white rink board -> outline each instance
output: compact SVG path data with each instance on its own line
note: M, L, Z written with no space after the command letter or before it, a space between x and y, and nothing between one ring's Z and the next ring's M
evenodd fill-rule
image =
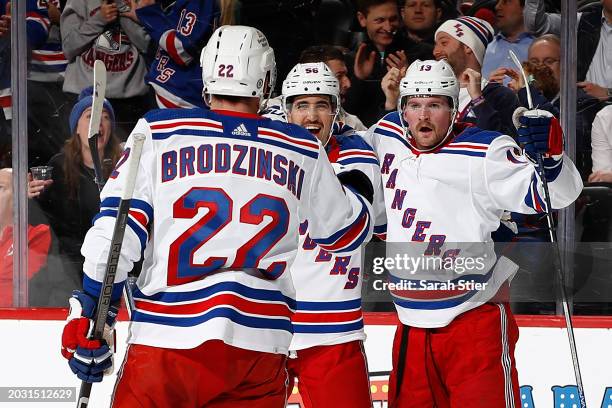
M0 386L28 387L76 387L77 394L80 383L72 373L60 353L60 341L64 321L0 320L0 361L3 368L0 372ZM516 356L521 386L533 386L533 403L524 408L573 408L570 400L561 407L560 403L554 404L552 387L573 384L573 371L565 329L524 327L520 331L520 338L517 348ZM603 400L607 387L612 387L612 330L599 328L575 329L588 407L612 408L612 399ZM366 326L367 335L366 349L370 371L388 371L391 367L391 348L395 326ZM109 407L115 375L105 378L102 384L94 384L90 403L90 408ZM61 408L74 407L76 403L36 403L28 402L8 403L2 402L0 407L28 408L45 407ZM122 361L125 350L124 340L127 336L127 322L119 322L117 326L118 346L116 366Z

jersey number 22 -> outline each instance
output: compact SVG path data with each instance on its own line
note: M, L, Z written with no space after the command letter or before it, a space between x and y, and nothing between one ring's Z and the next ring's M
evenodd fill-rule
M168 264L168 285L178 285L197 280L218 269L227 266L227 257L209 257L202 264L193 263L193 255L201 247L209 241L233 220L233 201L222 188L194 187L178 199L173 206L173 218L193 219L201 207L209 209L207 213L193 224L170 245ZM280 198L264 194L258 194L239 209L239 223L255 225L261 224L266 216L273 218L270 222L236 251L235 261L228 267L235 268L260 268L259 262L282 237L286 234L290 217L286 202ZM286 262L274 262L264 270L269 279L277 279L286 269Z

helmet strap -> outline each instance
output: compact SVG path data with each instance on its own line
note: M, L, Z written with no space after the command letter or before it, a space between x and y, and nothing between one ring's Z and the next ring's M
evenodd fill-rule
M204 102L207 106L209 108L211 107L212 95L206 92L206 88L203 88L202 95Z

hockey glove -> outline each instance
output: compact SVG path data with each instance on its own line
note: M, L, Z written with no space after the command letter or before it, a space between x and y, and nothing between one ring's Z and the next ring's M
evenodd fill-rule
M551 181L555 179L561 170L561 162L563 150L563 133L558 121L550 112L538 109L524 111L518 119L520 125L518 128L518 141L522 146L527 157L537 166L537 155L541 154L543 158L544 170L547 179Z
M97 306L97 299L81 291L74 291L69 301L70 305L70 311L62 335L62 355L67 359L71 369L81 381L92 382L101 382L103 375L111 374L113 370L113 356L115 349L115 336L114 325L118 310L115 306L110 307L104 331L103 340L90 340L89 338L94 328L95 310Z
M530 158L535 159L537 154L541 154L547 157L561 155L563 150L563 136L561 128L558 121L550 112L538 109L525 111L519 118L520 126L518 129L518 140L523 145L525 152Z
M373 201L374 190L372 184L370 180L362 171L358 170L351 170L349 171L343 172L337 175L337 177L342 185L353 188L352 189L356 192L363 196L371 205Z

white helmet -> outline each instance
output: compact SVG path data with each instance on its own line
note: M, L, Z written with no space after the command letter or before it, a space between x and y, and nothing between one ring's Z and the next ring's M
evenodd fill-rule
M458 108L458 99L460 87L452 68L446 60L424 60L426 61L416 60L408 68L405 76L400 80L400 92L397 107L403 124L403 108L406 101L409 97L422 96L445 96L450 98L452 107L450 125L446 135L438 145L426 150L433 150L446 140L452 129L454 121ZM407 129L409 127L404 124Z
M325 95L330 96L332 107L332 123L329 134L323 145L327 144L333 131L335 121L338 116L340 109L340 91L339 82L330 69L326 64L322 62L316 63L305 63L295 65L283 82L282 91L282 106L286 116L289 117L290 106L293 97L304 95Z
M282 105L286 114L289 109L290 99L295 96L306 95L326 95L330 96L335 115L337 115L340 108L340 91L339 82L327 65L321 61L317 63L307 63L295 65L283 82L282 91Z
M267 100L274 87L276 76L276 69L274 53L263 33L253 27L243 26L231 26L227 25L218 28L212 35L207 44L202 51L200 61L204 86L203 93L206 100L209 95L221 95L247 97L256 97ZM264 86L268 80L268 87Z

